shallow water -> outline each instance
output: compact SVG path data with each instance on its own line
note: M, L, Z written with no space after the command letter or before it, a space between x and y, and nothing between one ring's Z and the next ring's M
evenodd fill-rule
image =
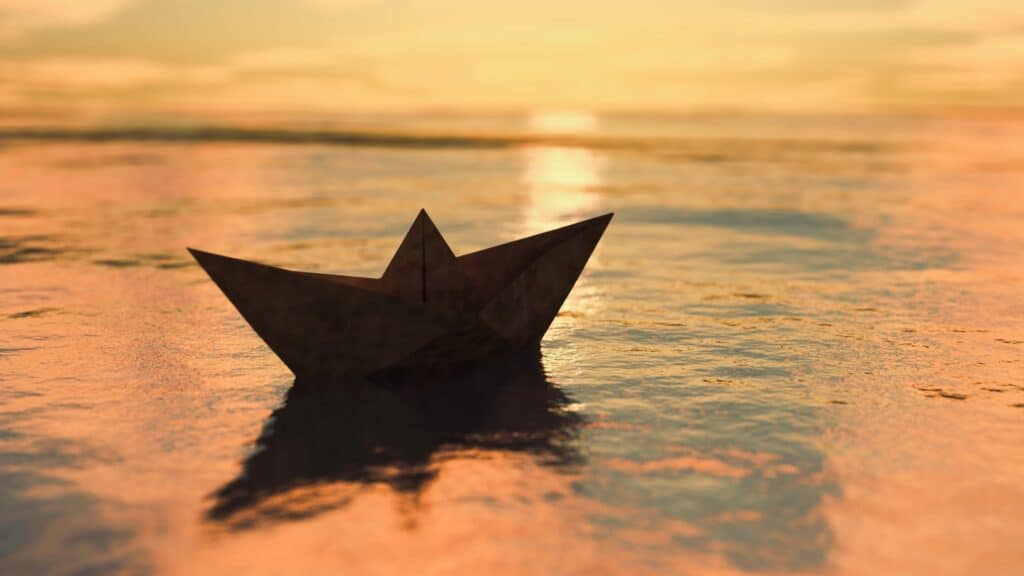
M1012 574L1024 569L1024 148L1024 122L874 118L659 118L622 116L552 124L518 119L392 118L335 124L326 133L348 133L370 123L387 135L414 126L413 136L369 142L335 138L253 137L244 131L218 137L58 134L43 141L10 132L0 138L0 573L581 573L782 573ZM426 208L458 254L607 211L617 215L545 339L540 364L495 369L472 386L406 394L380 390L344 391L311 398L287 393L294 380L187 255L186 245L308 271L378 275L420 207ZM422 133L455 135L439 144Z

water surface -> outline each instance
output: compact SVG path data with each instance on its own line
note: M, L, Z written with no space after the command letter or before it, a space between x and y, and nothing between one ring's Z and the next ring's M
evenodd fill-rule
M263 129L6 132L0 138L0 571L7 573L356 573L477 574L793 573L1012 574L1024 567L1024 186L1024 124L1014 121L898 118L610 116L560 124L548 118L387 118ZM308 271L379 275L419 208L425 207L458 254L611 210L617 215L543 344L541 357L431 391L339 390L311 395L290 391L294 380L184 251L186 245Z

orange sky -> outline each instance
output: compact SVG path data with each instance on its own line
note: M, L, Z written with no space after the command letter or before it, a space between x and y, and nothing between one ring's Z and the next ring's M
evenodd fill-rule
M9 116L92 113L122 115L225 112L336 112L371 109L531 109L535 108L787 111L928 111L958 109L1001 111L1020 108L1024 98L1024 3L1013 0L741 0L701 1L519 0L515 2L469 0L0 0L0 108Z

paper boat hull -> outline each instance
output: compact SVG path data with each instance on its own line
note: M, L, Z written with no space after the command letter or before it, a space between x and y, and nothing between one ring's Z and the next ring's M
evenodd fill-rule
M437 230L422 211L393 261L417 262L417 255L423 266L404 265L398 274L377 279L298 272L192 249L191 253L256 332L297 377L320 379L353 375L388 376L415 374L442 374L507 351L536 347L578 278L612 215L608 215L457 258L431 245L429 232Z

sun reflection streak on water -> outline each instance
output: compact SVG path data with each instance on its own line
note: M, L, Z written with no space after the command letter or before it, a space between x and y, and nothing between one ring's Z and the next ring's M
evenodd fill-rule
M527 196L521 230L522 235L538 233L597 215L603 204L601 195L595 190L602 184L605 161L595 150L581 147L540 145L527 147L523 151L525 162L522 178ZM548 334L547 341L566 339L582 318L600 313L602 295L600 289L588 281L585 273L578 282ZM530 116L529 127L536 134L579 136L593 133L599 129L598 116L580 111L537 112ZM579 364L578 352L572 347L547 346L548 367L555 370L571 370ZM595 253L588 264L590 271L601 267L599 256Z
M522 228L523 233L537 233L593 214L601 207L601 197L593 190L601 184L604 161L594 150L579 147L541 145L524 148L525 164L522 178L526 188L527 200ZM531 129L540 134L560 134L581 135L594 131L597 127L597 118L591 114L581 113L539 113L531 117Z

